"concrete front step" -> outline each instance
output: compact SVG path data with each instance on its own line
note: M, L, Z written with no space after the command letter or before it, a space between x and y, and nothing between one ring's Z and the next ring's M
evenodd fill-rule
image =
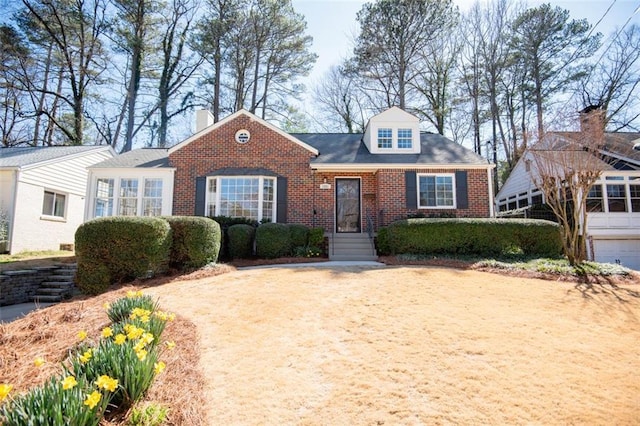
M367 260L376 260L377 257L371 241L367 234L333 234L330 244L330 254L329 258L332 260L357 260L362 261Z
M376 261L379 257L372 255L347 254L339 255L335 255L330 256L330 261Z

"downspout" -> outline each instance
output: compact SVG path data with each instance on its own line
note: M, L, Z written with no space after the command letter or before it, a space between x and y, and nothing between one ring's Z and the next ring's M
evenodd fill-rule
M8 231L8 241L9 239L8 250L9 254L13 254L13 237L16 215L17 209L18 185L19 181L20 169L19 168L14 171L14 180L13 185L14 191L12 203L12 208L10 224Z
M492 170L494 166L487 169L488 183L489 183L488 187L489 209L490 216L488 216L492 218L495 217L495 212L494 197L495 197L493 189L493 175Z
M88 221L93 214L91 208L92 204L93 196L91 189L93 187L92 183L93 175L92 170L88 170L87 182L85 192L85 203L84 222Z

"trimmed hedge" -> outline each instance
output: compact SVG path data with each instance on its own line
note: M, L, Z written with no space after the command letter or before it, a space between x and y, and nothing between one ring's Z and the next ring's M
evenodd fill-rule
M228 246L229 256L231 259L238 258L248 258L252 256L253 248L253 243L255 235L255 227L247 224L237 224L229 227L227 231L228 237Z
M408 219L395 222L379 230L377 240L380 253L397 254L462 254L495 255L514 253L549 257L561 255L562 249L560 226L550 221L531 219Z
M219 224L210 218L194 216L168 216L162 218L168 222L171 227L173 237L170 256L170 265L181 270L196 269L218 260L221 244L221 229Z
M308 241L308 246L322 247L324 242L324 228L320 227L315 227L317 228L312 228L309 230Z
M230 260L231 258L229 251L229 243L228 230L231 226L239 224L244 224L253 226L255 229L258 225L258 222L254 220L246 218L240 217L218 216L210 216L210 218L217 222L221 226L222 236L221 249L219 257L224 260Z
M307 226L300 224L287 224L290 232L291 242L291 246L292 252L294 248L308 245L309 228Z
M267 259L287 256L291 254L291 236L290 229L286 224L276 223L266 223L258 227L256 231L256 253L258 257Z
M162 273L167 270L172 240L172 233L168 221L158 217L106 217L92 220L80 225L75 234L75 246L78 265L77 285L84 293L97 294L106 290L105 283L122 282L126 280Z

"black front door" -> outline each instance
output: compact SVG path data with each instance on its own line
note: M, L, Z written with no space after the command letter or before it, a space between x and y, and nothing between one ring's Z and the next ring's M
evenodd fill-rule
M338 178L335 183L336 193L336 232L341 233L361 233L360 195L360 179L356 178Z

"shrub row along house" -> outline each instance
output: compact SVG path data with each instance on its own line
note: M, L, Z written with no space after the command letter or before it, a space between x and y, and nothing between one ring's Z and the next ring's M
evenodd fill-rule
M371 237L377 228L411 215L459 217L489 217L493 215L492 165L480 156L440 135L421 132L419 120L395 106L371 118L363 134L288 134L243 109L214 124L206 111L198 111L196 134L169 149L137 149L90 166L85 219L115 215L166 215L241 216L264 222L299 223L312 227L323 227L329 237L331 258L366 258L375 256Z

